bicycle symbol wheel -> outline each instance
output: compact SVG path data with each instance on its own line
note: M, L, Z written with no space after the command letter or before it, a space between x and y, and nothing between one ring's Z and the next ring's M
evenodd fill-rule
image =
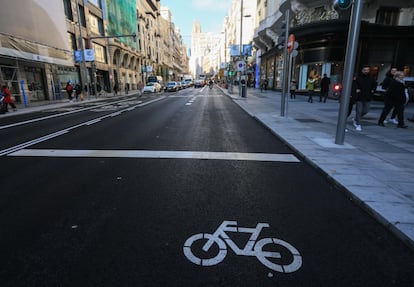
M211 234L205 233L200 233L194 235L187 239L184 245L183 249L184 253L188 260L197 265L206 266L210 266L215 265L221 262L225 257L227 253L227 248L225 242L219 238L215 237ZM200 258L195 255L192 250L191 247L195 242L202 239L209 240L213 240L215 244L217 244L219 249L218 253L215 257L206 259Z
M265 238L258 241L254 248L255 254L257 258L262 264L275 271L283 273L291 273L297 271L302 265L302 258L300 254L297 249L290 244L280 239L274 238ZM284 265L274 263L267 258L281 258L281 254L278 252L273 252L263 251L263 247L268 244L280 245L287 249L293 256L293 260L290 264Z

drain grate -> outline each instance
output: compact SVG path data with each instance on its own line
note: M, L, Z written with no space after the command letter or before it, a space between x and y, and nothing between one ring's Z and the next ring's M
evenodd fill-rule
M321 123L323 122L313 119L308 119L304 118L306 119L294 119L296 120L303 123Z

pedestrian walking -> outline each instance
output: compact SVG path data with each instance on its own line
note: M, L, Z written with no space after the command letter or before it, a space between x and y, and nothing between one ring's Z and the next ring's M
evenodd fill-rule
M77 83L74 88L75 92L75 100L78 101L79 99L80 97L82 101L81 92L82 94L82 88L80 84L78 83Z
M292 99L296 99L296 88L297 90L296 81L294 80L291 81L290 92L290 98Z
M141 80L138 84L138 95L137 93L138 97L142 96L142 91L144 86L142 81Z
M369 112L370 104L373 97L373 94L376 89L376 82L370 75L370 66L364 66L356 79L356 97L355 101L356 109L356 115L353 121L354 128L358 131L362 131L361 118Z
M315 83L316 81L311 75L306 82L306 86L308 97L308 101L309 103L313 103L313 96L315 87Z
M266 91L267 89L268 82L267 79L263 79L261 85L261 92Z
M381 88L385 91L384 102L386 102L385 96L386 98L387 94L388 93L386 93L391 83L394 79L395 74L397 70L397 68L391 68L390 71L388 71L384 79L381 84ZM397 111L395 107L394 107L392 111L392 113L390 119L386 120L384 120L384 123L393 122L391 123L398 124L398 120L396 119L397 113Z
M387 116L393 107L397 111L398 123L397 127L401 128L405 128L409 127L404 123L404 108L407 101L406 92L406 88L404 84L404 76L405 78L404 72L400 71L395 71L394 78L389 85L387 90L385 99L384 103L384 107L378 122L378 125L384 127L384 121Z
M325 104L328 97L329 90L331 82L329 76L328 78L327 74L324 74L324 75L321 81L321 87L320 100L319 102L322 102L322 98Z
M114 95L116 96L119 90L119 86L117 82L114 84Z
M68 81L66 85L65 89L67 93L69 101L72 102L73 102L73 95L72 97L73 91L73 87L70 81Z
M356 101L356 76L354 76L353 79L351 89L350 99L348 107L347 119L351 114L353 109L353 107Z
M3 85L1 88L1 92L4 96L4 101L3 99L4 105L4 112L8 112L8 105L10 105L13 109L13 111L16 111L17 109L15 105L14 101L8 88L7 85Z

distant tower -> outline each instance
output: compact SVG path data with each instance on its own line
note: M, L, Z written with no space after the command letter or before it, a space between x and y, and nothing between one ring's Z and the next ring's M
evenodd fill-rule
M203 35L200 22L196 20L193 24L191 39L191 48L190 67L190 71L193 76L196 77L203 73L202 68L202 55L203 57L202 45L204 44L202 38Z
M201 29L201 25L199 21L195 21L193 24L193 28L192 33L198 34L202 32Z

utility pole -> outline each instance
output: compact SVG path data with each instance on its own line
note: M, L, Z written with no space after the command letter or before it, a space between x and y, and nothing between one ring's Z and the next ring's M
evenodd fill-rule
M288 66L290 62L288 58L288 41L289 31L290 13L290 9L285 10L285 34L284 39L283 68L284 72L283 73L282 86L281 107L281 111L280 115L283 117L285 116L285 112L287 89L287 82L288 78L289 68Z
M89 86L88 83L88 74L86 64L85 54L85 50L82 33L81 21L79 5L79 1L77 0L76 0L77 10L78 25L79 33L79 43L81 50L82 57L82 61L80 64L80 69L81 81L83 85L85 85ZM87 90L87 98L89 98L89 87Z
M352 6L351 17L351 21L349 25L349 29L347 43L347 48L345 60L344 74L343 89L343 93L341 97L340 108L337 126L336 136L335 140L335 144L343 145L344 143L345 131L347 115L351 92L356 59L356 54L358 46L361 20L362 14L362 10L363 0L354 0Z

